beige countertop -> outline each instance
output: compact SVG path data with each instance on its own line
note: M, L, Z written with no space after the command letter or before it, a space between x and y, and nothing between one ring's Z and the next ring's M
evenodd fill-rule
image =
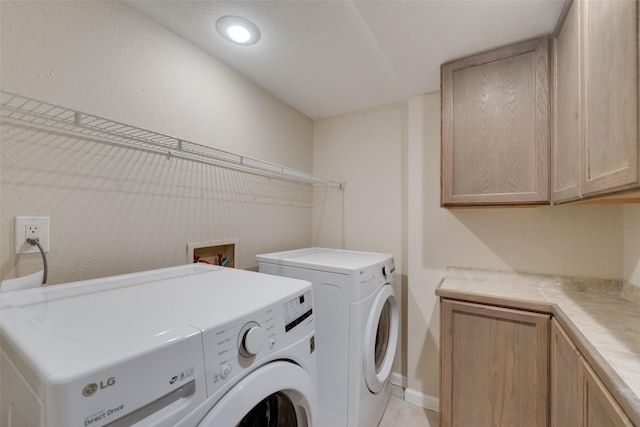
M640 305L635 301L623 297L625 289L620 281L612 280L578 278L454 268L449 268L446 276L436 290L436 294L442 297L548 313L553 314L561 324L635 425L640 426Z

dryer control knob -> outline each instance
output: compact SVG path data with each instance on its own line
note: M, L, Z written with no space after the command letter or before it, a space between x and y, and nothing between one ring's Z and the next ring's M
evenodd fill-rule
M391 266L386 266L386 265L382 267L382 273L384 277L388 279L391 277L393 277L393 273L395 272L395 268L392 262Z
M254 355L258 353L262 348L266 342L267 336L264 330L259 326L253 326L246 332L242 341L242 345L245 351L250 355Z

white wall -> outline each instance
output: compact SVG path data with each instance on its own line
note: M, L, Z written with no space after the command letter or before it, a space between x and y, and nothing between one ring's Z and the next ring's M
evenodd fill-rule
M2 38L2 89L30 96L188 140L283 164L297 169L310 170L312 165L312 146L309 141L312 123L308 118L188 42L121 2L86 2L68 1L18 2L2 1ZM291 141L299 141L294 151Z
M621 206L564 206L524 208L445 209L440 207L440 94L434 93L409 99L408 104L400 103L317 121L314 130L314 169L348 181L345 196L345 232L348 247L368 250L381 250L387 245L402 256L402 273L408 276L408 284L403 296L406 309L407 337L404 346L403 372L408 376L407 400L437 409L439 390L439 313L434 292L448 265L565 275L621 279L623 270L623 210ZM395 234L387 235L378 233L391 225ZM400 243L395 236L405 235Z
M13 255L13 216L22 215L51 217L50 284L184 263L187 242L240 238L237 266L243 268L255 266L254 253L311 245L312 188L307 186L278 181L132 149L11 125L2 125L1 155L0 278L5 279L30 273L41 267L39 255ZM2 89L204 144L307 171L312 169L312 120L169 31L120 2L1 2L1 84Z
M344 244L347 249L391 253L395 255L397 264L402 264L402 226L401 215L403 207L402 186L403 173L402 166L406 124L406 101L373 109L314 121L313 168L315 174L322 176L329 176L338 181L346 182L344 194Z

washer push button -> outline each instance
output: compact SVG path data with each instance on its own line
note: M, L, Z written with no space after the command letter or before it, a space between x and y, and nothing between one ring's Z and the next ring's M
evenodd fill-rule
M222 366L220 370L220 377L221 379L225 379L231 374L232 370L232 368L230 364L226 364Z

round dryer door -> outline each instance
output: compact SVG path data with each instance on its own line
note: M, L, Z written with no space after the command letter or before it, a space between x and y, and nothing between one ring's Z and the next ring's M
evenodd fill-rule
M198 427L216 427L225 426L248 427L313 427L316 415L316 406L317 399L313 380L303 368L291 362L278 361L270 363L254 371L229 390L225 395L211 410L198 425Z
M374 302L366 324L364 340L364 378L369 390L374 393L380 393L390 375L396 351L399 329L399 316L394 287L387 283L379 292Z

